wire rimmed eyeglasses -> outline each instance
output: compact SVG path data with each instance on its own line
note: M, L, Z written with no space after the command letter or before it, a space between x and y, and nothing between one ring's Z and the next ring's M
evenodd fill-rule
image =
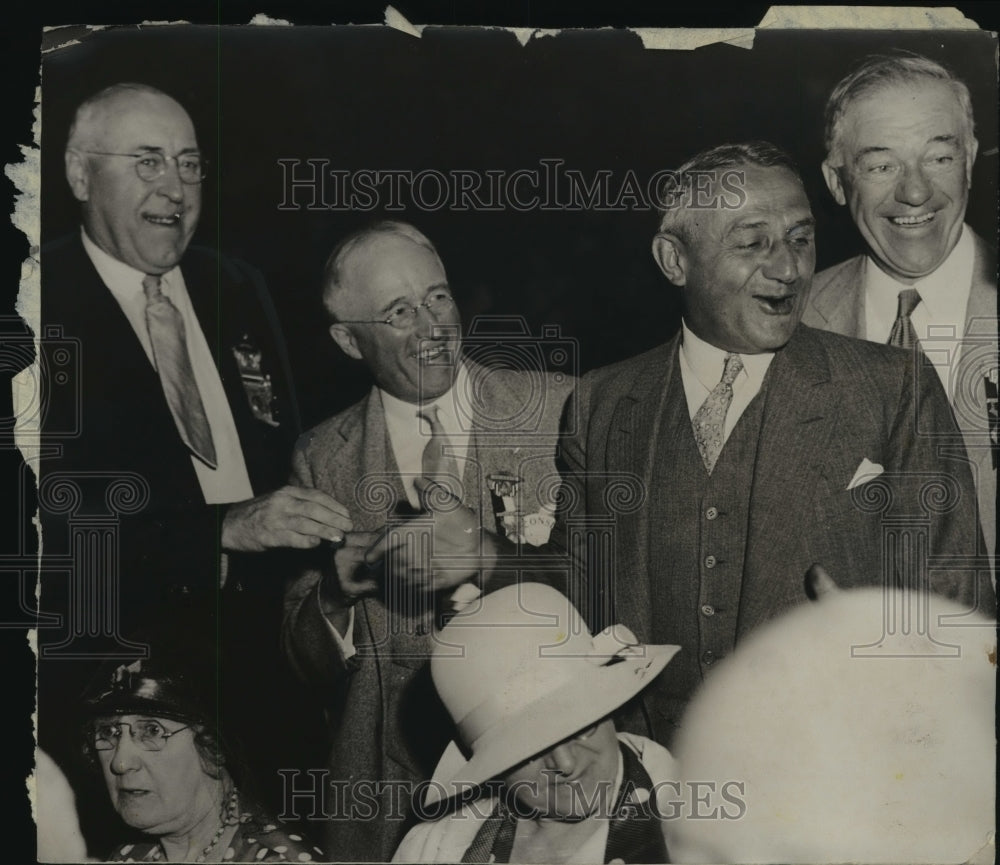
M153 182L166 174L168 161L173 161L177 167L180 179L183 183L191 185L201 184L207 174L207 160L198 153L186 153L175 156L169 156L157 151L134 153L125 153L85 150L81 152L95 155L132 158L136 160L134 167L139 178L146 182Z
M92 727L92 740L95 750L106 751L116 749L123 734L122 727L128 727L131 741L143 750L156 751L163 749L171 737L184 730L190 729L192 725L186 725L169 731L159 721L152 719L143 719L132 722L120 721L97 722Z
M399 303L391 309L385 318L369 320L337 320L342 324L387 324L394 328L402 330L408 329L415 324L420 308L426 309L429 314L436 319L444 314L454 306L454 299L448 290L440 289L431 292L422 303L414 304Z

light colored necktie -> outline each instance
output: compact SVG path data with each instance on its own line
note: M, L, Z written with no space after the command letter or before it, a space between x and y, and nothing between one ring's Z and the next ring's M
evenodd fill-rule
M888 345L908 349L917 344L918 338L911 319L911 314L921 301L921 297L916 289L908 288L900 291L898 297L898 311L888 341Z
M461 476L459 472L457 460L451 451L451 444L439 417L440 407L435 404L417 413L419 417L427 421L431 429L431 436L424 449L422 456L422 472L423 476L444 486L457 497L461 499Z
M155 364L163 390L180 435L186 446L203 462L214 469L218 465L210 427L196 383L186 344L184 323L181 314L160 288L160 276L146 275L142 283L146 298L146 319Z
M707 470L711 475L723 446L725 418L733 398L732 384L744 366L738 354L728 353L726 357L722 378L709 395L693 417L692 422L695 439Z

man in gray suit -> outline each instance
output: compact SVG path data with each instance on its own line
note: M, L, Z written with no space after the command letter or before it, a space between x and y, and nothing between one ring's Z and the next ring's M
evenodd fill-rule
M332 319L330 334L346 354L367 364L376 384L363 400L308 432L298 442L293 459L295 483L325 491L348 508L353 524L343 547L317 557L286 589L283 637L286 653L299 676L327 696L333 741L328 765L337 786L324 797L325 845L331 856L344 861L388 861L409 826L410 799L416 784L428 778L455 729L432 687L428 664L443 612L456 609L504 582L493 572L487 585L475 558L495 550L501 537L505 548L544 543L554 519L554 493L559 483L554 458L559 419L573 376L484 365L471 358L492 343L463 345L460 316L432 242L410 225L387 221L345 238L330 255L324 276L324 304ZM473 565L432 571L430 561L445 558L460 553ZM403 561L415 549L415 561Z
M913 612L916 592L929 588L991 613L995 603L990 582L960 559L976 549L979 533L968 462L939 456L937 441L961 441L939 381L914 355L799 325L815 261L814 222L801 180L788 156L771 144L723 145L691 158L677 173L652 250L665 277L684 292L683 331L657 349L583 377L573 399L579 430L561 443L566 504L552 537L572 550L599 551L597 556L578 557L580 582L588 587L589 616L597 627L618 620L633 629L640 642L679 644L683 648L645 698L645 719L655 739L669 746L689 696L717 662L759 624L807 599L803 576L817 562L841 585L886 585L887 613ZM947 642L935 626L934 640Z
M915 350L918 344L934 366L948 394L967 449L978 492L980 515L988 556L996 558L997 391L997 301L995 251L963 223L977 150L971 101L966 85L938 63L918 55L870 56L834 88L826 106L826 157L821 170L836 201L848 208L867 245L869 254L849 259L816 275L803 318L804 323L826 330Z

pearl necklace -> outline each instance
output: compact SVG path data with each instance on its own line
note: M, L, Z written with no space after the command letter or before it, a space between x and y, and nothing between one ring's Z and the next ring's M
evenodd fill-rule
M239 802L237 789L234 787L230 794L223 810L220 811L220 825L209 843L195 861L197 863L204 863L212 850L216 847L226 830L239 822Z

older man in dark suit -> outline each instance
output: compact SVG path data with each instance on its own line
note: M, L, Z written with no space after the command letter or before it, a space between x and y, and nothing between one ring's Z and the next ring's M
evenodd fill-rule
M940 64L915 54L870 57L836 85L826 105L826 157L822 172L837 203L847 205L869 251L816 274L803 322L825 330L917 350L918 345L934 365L947 392L965 443L977 488L981 522L986 544L983 560L996 555L998 331L995 249L963 223L977 150L972 106L967 86Z
M293 483L326 491L347 508L354 526L342 548L321 554L287 587L284 632L286 651L297 673L328 701L333 733L329 767L337 785L322 797L327 851L340 861L388 861L409 825L411 796L417 783L428 778L455 729L433 689L428 664L445 613L510 580L475 561L498 547L543 544L553 522L558 478L553 459L560 414L573 376L489 364L491 344L507 360L515 356L497 338L463 344L460 317L439 256L428 238L407 223L383 222L347 237L331 253L324 275L324 304L331 317L330 334L348 356L366 363L376 385L363 400L303 435L295 449Z
M224 613L213 624L225 628L223 654L238 647L250 680L238 680L235 668L222 682L246 698L264 681L279 689L278 622L281 586L262 551L285 547L308 547L342 535L350 519L333 499L317 490L282 486L299 423L283 342L271 302L258 274L207 249L189 248L200 214L205 165L191 119L179 102L145 84L118 84L98 92L78 107L65 151L66 178L81 207L82 231L42 248L42 360L48 372L39 499L44 545L39 642L40 736L57 756L74 750L75 734L62 729L67 701L73 704L90 675L87 661L132 652L127 636L170 605L217 609L225 585ZM270 709L230 712L229 733L243 721L244 732L265 738L255 755L273 754Z
M573 402L580 430L562 443L567 501L553 537L576 553L594 624L617 620L633 628L640 641L680 644L682 650L645 700L646 719L658 741L668 745L693 690L748 632L767 619L807 599L803 575L818 562L842 585L885 585L887 612L915 614L928 588L992 613L995 602L989 579L969 566L980 541L971 476L965 459L939 456L938 443L962 443L937 376L911 354L799 326L814 263L814 220L796 168L785 154L766 142L722 146L695 156L681 168L665 198L665 214L652 248L664 276L685 293L682 332L655 350L583 377Z

